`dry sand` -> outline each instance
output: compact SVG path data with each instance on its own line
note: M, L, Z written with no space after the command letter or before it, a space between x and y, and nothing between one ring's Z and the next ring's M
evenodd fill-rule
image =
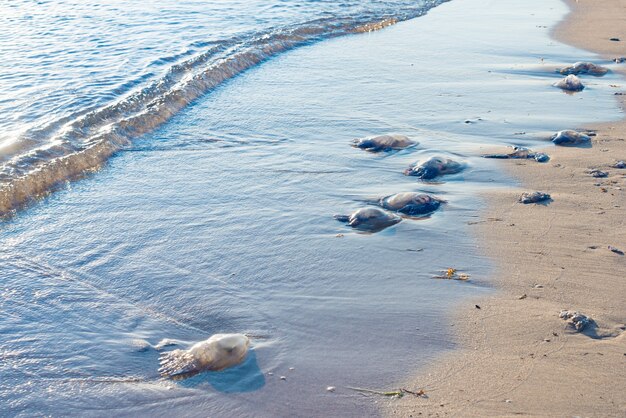
M458 331L459 350L443 357L441 362L406 384L407 389L425 389L427 398L409 396L385 402L385 414L391 416L626 416L626 257L610 251L608 245L626 250L626 171L608 167L617 160L626 160L626 123L622 121L599 125L583 124L580 128L597 129L592 148L555 148L549 150L552 160L546 164L508 159L501 164L521 181L525 190L550 192L554 200L548 205L525 205L516 203L520 191L490 193L488 197L490 204L482 215L484 222L472 226L491 257L499 263L496 273L490 280L498 290L493 296L465 301L449 321ZM570 2L572 13L552 32L558 40L599 53L607 58L626 56L626 0L579 0ZM577 310L593 318L599 326L586 334L573 332L558 315L562 309ZM609 171L609 178L596 179L586 172L590 167ZM615 95L625 109L626 96ZM614 92L625 91L623 86Z

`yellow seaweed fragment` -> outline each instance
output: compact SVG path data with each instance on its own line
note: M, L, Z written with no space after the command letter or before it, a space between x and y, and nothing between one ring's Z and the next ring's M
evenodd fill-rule
M443 275L437 275L432 277L435 279L440 279L455 280L466 281L470 279L470 275L466 273L460 273L457 269L450 267L443 271Z

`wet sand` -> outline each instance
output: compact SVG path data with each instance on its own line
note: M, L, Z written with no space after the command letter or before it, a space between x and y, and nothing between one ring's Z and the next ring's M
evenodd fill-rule
M542 23L553 21L551 13L536 20L527 17L543 0L481 8L483 1L448 2L423 18L363 36L336 38L323 45L301 48L270 61L223 86L117 156L100 173L54 195L7 223L0 265L4 268L2 333L11 357L0 366L0 403L7 413L90 415L114 410L117 415L167 415L180 411L193 416L372 416L385 398L348 389L347 385L386 390L450 349L449 336L459 325L448 327L447 312L463 297L466 302L457 309L471 333L477 319L510 310L511 303L535 303L525 279L524 263L535 262L536 254L524 253L514 269L503 268L498 276L520 283L500 305L481 300L479 312L468 297L492 292L477 273L470 282L432 280L432 275L451 265L468 272L488 271L492 263L475 253L476 240L466 232L491 227L475 217L483 201L475 195L481 190L512 185L496 166L545 171L566 158L554 153L552 163L480 160L480 147L509 144L513 131L555 128L555 119L567 129L586 116L611 118L600 110L613 103L606 86L592 86L580 96L571 97L549 87L551 80L541 74L519 75L529 60L538 67L540 56L527 52L550 49ZM156 374L159 353L145 348L166 338L192 343L218 332L247 332L268 337L254 348L245 364L219 374L205 373L179 383L161 382ZM408 220L374 235L357 234L332 219L332 213L346 213L362 206L364 198L411 190L433 193L449 202L429 220ZM460 155L470 164L466 171L439 184L422 183L401 173L410 163L436 152ZM546 320L519 311L514 330L521 333L528 322L547 330L518 351L527 357L554 327L560 335L563 323L554 318L560 308L581 309L607 328L611 323L587 304L549 303L537 310ZM509 223L495 222L508 234L535 230L506 227L529 214L550 213L568 201L550 181L540 185L531 179L527 190L544 190L555 195L554 205L519 208L514 202L523 190L496 195L504 204L495 214ZM353 138L390 132L405 133L420 141L421 149L376 156L348 146ZM447 389L420 378L406 388L424 387L436 413L450 402ZM481 322L481 332L466 344L487 359L495 343L484 341L497 327ZM555 45L546 58L546 66L571 56L570 47ZM515 375L530 363L512 364L505 355L500 363ZM486 30L483 19L500 22L498 37ZM544 292L550 283L570 297L555 277L546 276ZM484 382L452 378L448 381L465 385ZM518 44L525 27L537 30ZM486 379L493 387L501 382L492 374ZM598 249L594 256L614 260ZM525 300L516 300L522 291L528 294Z
M406 384L407 389L424 389L427 397L419 398L411 396L385 402L385 414L394 416L626 416L626 303L626 257L609 250L608 245L626 251L626 170L609 167L617 160L626 160L626 122L587 124L581 119L581 126L562 129L581 128L598 130L590 148L549 147L552 160L546 164L537 164L532 161L506 160L501 165L521 181L522 190L489 192L489 206L482 214L482 222L474 224L476 234L484 244L484 251L500 264L490 280L499 291L495 295L463 302L450 318L450 326L457 330L459 350L442 358L433 368L422 371ZM552 31L557 40L598 53L608 59L626 55L626 0L578 0L569 2L573 12ZM573 332L559 316L562 309L576 310L592 317L598 326L583 333ZM554 200L547 205L523 205L516 202L521 191L543 191L551 194ZM595 178L586 172L591 168L598 168L609 173L608 178ZM615 95L622 107L626 109L625 95ZM614 93L624 92L625 82L615 86Z

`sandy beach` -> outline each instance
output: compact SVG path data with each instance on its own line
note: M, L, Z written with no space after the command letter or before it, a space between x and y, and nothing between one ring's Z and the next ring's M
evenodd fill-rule
M520 190L488 194L489 207L482 213L482 220L474 225L476 235L484 245L484 251L499 264L490 282L499 290L493 296L465 301L450 318L450 326L456 328L460 349L406 383L408 389L424 389L426 398L406 397L386 403L388 416L626 416L626 303L626 256L610 251L609 246L626 251L625 197L626 171L610 167L617 161L626 159L626 123L622 121L593 125L581 120L580 126L564 126L563 129L584 129L597 131L590 148L550 147L551 161L544 166L516 160L503 161L502 166L521 181L523 191L541 191L551 194L553 201L546 205L525 205L517 203ZM626 0L570 0L571 13L552 32L559 41L597 53L608 60L626 55ZM579 311L592 318L598 326L577 334L558 314L563 309ZM623 84L615 85L615 96L624 109ZM609 172L607 178L594 178L587 172L591 168Z
M619 73L581 77L588 88L571 96L550 85L561 78L554 68L590 59L618 71L626 66L609 60L624 55L623 2L575 2L577 12L555 29L568 10L562 0L499 1L371 0L332 2L280 0L97 2L15 0L0 9L0 56L7 67L0 78L0 158L0 416L192 416L231 417L508 416L623 416L625 412L624 257L610 248L626 250L623 217L625 170L610 166L626 158L624 124L591 125L624 116L615 101L626 82ZM246 334L250 352L225 369L198 359L193 347L217 334ZM547 138L560 129L596 130L591 147L558 148ZM485 159L482 154L502 151L513 144L548 153L551 161ZM580 335L558 316L563 309L581 312L594 320ZM525 191L549 192L554 200L544 205L521 205L517 198ZM343 222L373 212L384 221L361 225ZM390 135L404 145L370 149L367 145ZM470 280L441 280L450 266ZM590 168L609 172L606 178L592 178ZM408 195L420 208L399 205Z

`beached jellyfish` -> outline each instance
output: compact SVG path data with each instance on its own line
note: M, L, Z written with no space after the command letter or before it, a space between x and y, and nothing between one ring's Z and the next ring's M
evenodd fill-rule
M335 215L334 217L337 221L348 223L349 226L361 230L371 232L378 232L401 221L400 217L392 213L376 208L369 207L360 209L349 215Z
M422 216L427 215L437 210L444 201L429 195L415 192L405 192L391 195L380 199L379 204L385 209L411 216Z
M439 176L458 173L465 168L465 164L456 161L448 158L435 156L422 163L416 163L412 165L404 171L404 174L408 176L414 176L426 180L434 179Z
M546 154L541 152L535 152L527 148L523 147L519 147L515 146L512 152L508 153L494 154L489 154L483 155L483 158L508 159L534 159L538 162L545 162L549 161L550 157Z
M551 200L551 196L549 194L541 192L525 192L519 197L519 202L524 204L545 202Z
M577 92L582 91L585 87L582 82L577 76L571 74L566 77L553 84L553 86L557 87L569 92Z
M587 327L593 321L589 317L581 313L574 311L564 310L560 312L559 316L561 319L568 320L568 322L572 328L579 332L583 331L585 327Z
M556 133L551 137L551 141L556 145L565 146L572 146L589 144L591 142L591 138L587 134L579 132L572 130L563 130Z
M574 75L583 74L587 74L595 76L602 76L608 73L608 69L604 67L596 65L590 62L577 62L574 64L557 70L560 74L564 75L568 75L572 74Z
M179 349L162 353L159 359L160 363L159 373L164 377L170 378L176 380L187 378L204 371L218 371L238 364L243 361L247 354L250 343L249 338L242 334L216 334L204 341L197 343L187 350Z
M409 140L408 136L391 134L392 135L385 135L355 139L353 142L353 146L367 151L374 152L397 150L403 149L417 145L417 142Z

